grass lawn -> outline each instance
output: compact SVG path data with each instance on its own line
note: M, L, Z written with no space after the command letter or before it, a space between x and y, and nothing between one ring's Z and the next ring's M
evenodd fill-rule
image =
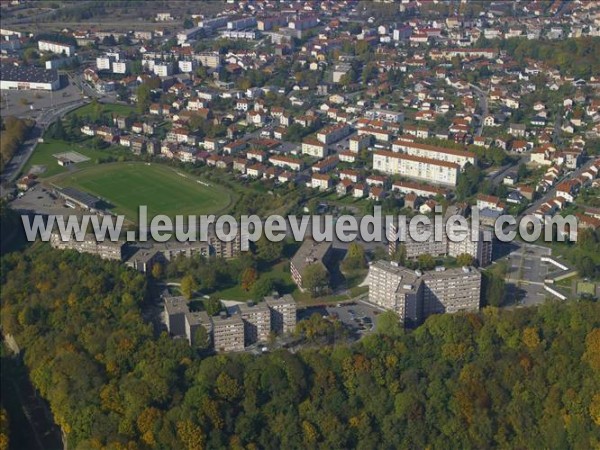
M332 295L312 298L310 294L306 292L301 292L292 280L289 270L289 262L284 261L275 265L267 272L261 274L260 277L268 277L273 280L279 291L280 295L287 294L291 294L298 303L299 307L313 306L327 304L334 304L340 302L347 301L368 292L368 287L364 286L363 287L355 286L350 288L347 294ZM224 300L244 301L249 300L262 300L260 299L254 299L251 292L245 292L239 284L233 287L212 293L209 295ZM360 276L360 281L364 280L364 276Z
M294 282L292 281L289 269L289 262L283 261L272 266L268 272L262 273L261 272L260 277L264 277L272 279L278 290L281 295L290 293L296 298L297 295L301 294ZM212 293L210 296L225 300L234 300L243 301L253 299L252 293L244 291L241 286L240 284L233 287Z
M172 217L178 214L204 214L217 213L227 209L232 203L232 194L225 188L211 184L207 186L198 183L196 179L169 167L154 163L128 162L119 162L96 165L52 178L48 181L60 187L70 186L100 197L114 206L114 212L123 214L133 221L137 221L139 205L147 205L149 218L157 214L165 214Z
M38 144L32 155L24 167L23 174L27 174L33 165L42 165L46 167L45 172L39 175L42 178L47 178L59 174L69 172L69 168L59 166L54 154L70 151L75 151L89 158L91 160L77 164L76 168L83 168L95 165L95 161L100 158L108 156L116 156L128 154L123 150L117 150L113 148L102 150L91 149L86 143L87 139L78 143L59 140L45 139L44 143Z
M123 116L127 116L131 112L135 112L135 107L130 105L115 104L107 103L98 103L99 111L101 113L105 113ZM96 114L94 108L93 103L89 103L68 113L66 116L67 120L70 116L75 115L80 117L87 116L94 117Z
M589 282L580 281L577 285L577 293L580 294L588 294L594 296L596 293L596 287L595 283Z

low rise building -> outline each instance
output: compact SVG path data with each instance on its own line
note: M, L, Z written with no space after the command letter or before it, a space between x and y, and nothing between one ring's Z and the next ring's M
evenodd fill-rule
M319 243L309 238L304 241L302 245L291 260L290 269L292 278L301 290L304 291L302 283L302 278L307 267L313 264L320 264L327 271L327 266L331 253L331 243L327 242L321 242Z
M394 152L380 150L373 153L373 168L384 173L403 176L432 183L453 186L457 184L460 166L455 163Z
M96 239L95 235L91 234L86 235L83 240L79 241L71 236L66 240L62 240L60 233L52 233L50 239L50 243L53 248L63 250L74 250L83 253L87 253L99 256L100 258L108 260L116 260L121 261L123 257L123 250L124 242L120 241L113 242L109 240L99 241Z

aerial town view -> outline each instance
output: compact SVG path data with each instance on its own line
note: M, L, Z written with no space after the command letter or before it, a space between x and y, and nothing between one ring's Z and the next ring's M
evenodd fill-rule
M600 0L250 0L172 1L0 0L0 328L1 338L0 450L403 449L600 449Z

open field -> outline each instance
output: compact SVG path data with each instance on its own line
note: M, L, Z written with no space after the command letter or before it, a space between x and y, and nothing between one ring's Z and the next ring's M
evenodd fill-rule
M105 158L108 156L118 156L127 154L129 152L114 149L106 150L99 150L93 149L88 145L58 140L46 139L44 143L38 144L25 166L22 173L27 175L33 166L45 166L45 171L38 176L45 178L68 172L73 168L59 166L55 154L70 152L76 152L90 159L87 161L76 164L74 168L78 169L96 165L96 159Z
M172 217L178 214L206 214L222 212L232 204L232 193L220 186L205 186L190 176L159 164L122 162L96 165L68 174L58 176L48 181L60 187L73 187L100 197L115 207L113 211L126 216L133 221L137 220L139 205L147 205L149 218L157 214L164 214Z

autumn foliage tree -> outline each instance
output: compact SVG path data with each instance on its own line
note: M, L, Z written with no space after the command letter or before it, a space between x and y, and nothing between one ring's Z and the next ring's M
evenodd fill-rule
M255 283L258 277L258 274L255 268L249 267L242 273L241 278L241 285L243 290L247 292L251 290Z
M114 262L69 251L56 251L46 244L34 244L23 252L6 253L0 260L0 318L3 335L11 335L22 350L22 359L37 393L49 403L54 419L63 431L69 448L150 448L173 449L235 448L598 448L600 433L600 303L591 301L548 301L538 306L513 309L486 307L481 312L433 315L415 330L404 330L393 313L383 314L375 332L350 345L339 339L339 321L318 314L298 323L298 334L308 345L293 353L281 348L257 357L247 353L210 356L190 348L186 341L157 333L142 313L148 293L147 277Z

